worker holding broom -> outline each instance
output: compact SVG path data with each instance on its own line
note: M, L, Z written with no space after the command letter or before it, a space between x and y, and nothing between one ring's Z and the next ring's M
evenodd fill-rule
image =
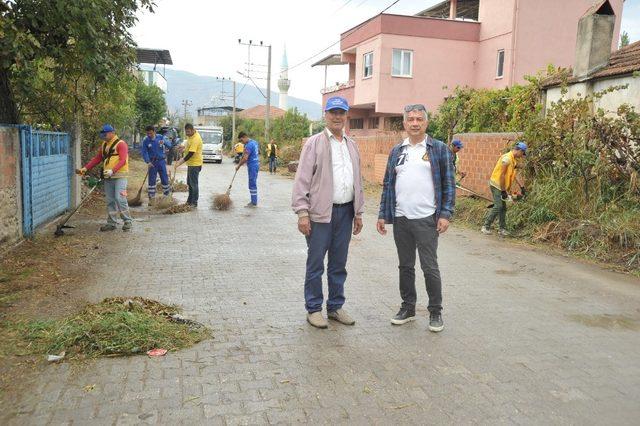
M259 150L258 143L254 140L249 138L249 136L244 132L240 132L238 138L244 145L244 152L243 156L236 167L236 171L239 170L242 165L246 163L248 170L250 201L245 207L252 208L257 207L258 200L257 189L257 182L259 167Z
M146 138L142 141L141 152L142 156L149 169L148 178L148 189L149 205L152 205L156 194L156 184L157 176L159 175L164 196L168 196L170 192L170 188L165 159L165 141L163 136L157 134L154 126L151 125L146 127Z
M458 153L462 150L464 146L461 140L454 140L452 143L452 150L453 156L452 158L455 175L456 184L460 184L461 180L466 177L466 172L459 171L458 166L459 165L458 160L459 160Z
M132 224L132 218L130 214L127 198L128 154L128 147L127 143L118 138L113 127L105 123L100 132L100 136L103 141L97 154L81 169L76 170L77 174L83 175L100 163L102 167L101 177L104 183L104 190L107 203L107 223L99 228L102 232L115 230L118 222L118 213L124 222L122 230L126 232L131 230Z
M510 235L506 229L506 202L509 198L509 192L514 181L516 181L516 169L518 160L526 156L527 148L526 142L519 141L508 153L501 155L495 166L490 179L490 189L494 199L493 207L487 215L484 224L481 229L482 233L487 235L491 234L491 228L495 219L499 217L499 229L498 233L501 237ZM521 186L523 192L525 188Z
M188 169L187 173L188 197L186 204L192 207L197 207L199 196L199 176L203 163L203 155L202 157L203 143L202 138L191 123L188 123L184 126L186 135L185 148L186 155L176 163L175 168L176 169L186 162Z

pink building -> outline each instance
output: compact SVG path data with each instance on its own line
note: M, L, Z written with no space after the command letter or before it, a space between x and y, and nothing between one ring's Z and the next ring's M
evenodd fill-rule
M447 0L413 16L380 14L343 33L341 37L341 55L328 57L313 65L331 65L340 63L349 65L349 82L323 90L323 101L332 96L344 96L352 106L349 123L350 133L354 135L369 135L401 127L401 111L406 104L423 103L433 112L457 85L478 88L501 88L524 82L524 77L546 69L548 65L571 67L575 56L578 20L593 7L611 7L616 18L611 50L617 49L624 0Z

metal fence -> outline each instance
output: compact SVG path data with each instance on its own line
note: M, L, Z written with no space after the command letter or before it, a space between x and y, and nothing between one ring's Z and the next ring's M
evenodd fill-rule
M59 132L37 131L28 126L20 126L22 179L23 221L23 232L25 236L31 236L37 227L59 215L70 208L72 204L71 191L71 183L73 173L69 134Z

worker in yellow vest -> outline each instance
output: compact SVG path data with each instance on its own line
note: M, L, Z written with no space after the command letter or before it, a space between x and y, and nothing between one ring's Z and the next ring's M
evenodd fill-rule
M271 174L275 174L277 166L277 160L279 152L278 151L278 147L273 138L267 146L267 157L269 161L269 170Z
M481 231L482 233L487 235L491 234L491 227L497 216L499 219L499 229L498 234L502 236L510 235L506 229L506 205L513 182L516 180L516 168L518 160L526 156L527 148L526 143L520 141L507 153L502 155L495 166L490 179L490 189L493 195L494 203L492 210L488 213Z
M100 136L103 141L97 154L81 169L75 170L78 174L83 175L98 164L102 165L101 177L104 183L104 190L107 203L107 224L101 227L99 231L112 231L116 229L119 215L124 222L122 230L126 232L131 231L132 221L127 200L127 179L129 170L128 163L128 144L116 136L113 126L106 124L101 129Z
M241 142L239 142L234 145L234 163L238 163L242 157L244 153L244 144Z

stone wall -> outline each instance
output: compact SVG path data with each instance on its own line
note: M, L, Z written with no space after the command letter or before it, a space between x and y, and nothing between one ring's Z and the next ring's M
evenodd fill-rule
M0 252L4 251L18 241L19 241L22 235L22 217L20 181L19 154L19 133L17 129L11 128L0 127Z

